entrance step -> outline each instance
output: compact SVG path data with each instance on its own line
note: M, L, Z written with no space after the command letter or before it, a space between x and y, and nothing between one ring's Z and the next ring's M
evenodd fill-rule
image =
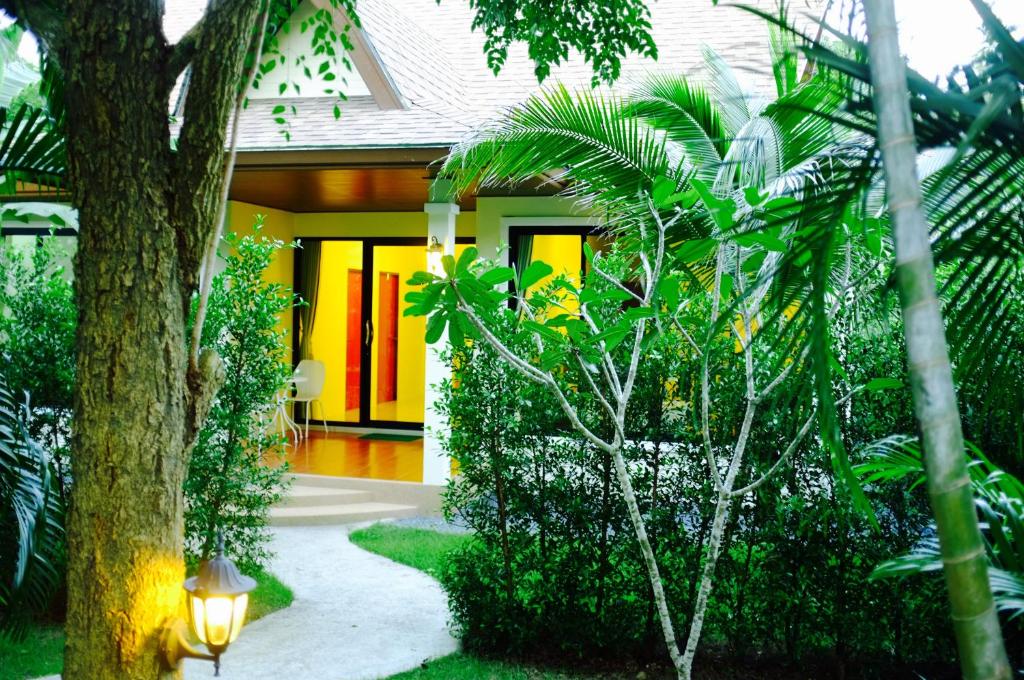
M270 509L270 526L297 526L338 525L375 520L416 516L420 510L415 506L370 501L344 504L289 507L277 507Z
M282 508L331 506L369 502L373 500L373 493L365 490L347 489L339 489L300 485L293 485L289 490L288 495L281 500L277 507Z
M385 519L437 514L440 506L440 488L414 483L390 482L308 475L290 475L291 486L279 503L270 510L268 523L272 526L307 526L345 524Z

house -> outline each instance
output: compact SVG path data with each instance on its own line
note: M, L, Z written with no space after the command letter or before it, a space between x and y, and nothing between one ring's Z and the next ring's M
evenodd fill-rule
M506 244L515 249L522 238L531 237L532 256L569 269L580 265L583 241L600 220L557 194L560 187L541 181L506 192L483 191L454 198L433 178L449 149L484 122L539 90L531 63L520 45L497 77L487 68L482 35L471 30L472 10L461 0L359 0L361 27L351 29L351 71L342 87L346 101L323 91L336 87L314 68L307 74L299 65L310 48L301 26L317 11L333 11L328 0L304 0L290 19L290 30L279 33L283 62L263 76L240 120L237 162L231 187L228 228L247 232L258 213L265 216L265 232L286 241L300 240L302 249L282 251L269 276L293 287L311 302L308 314L284 320L295 340L294 359L311 358L324 362L327 377L320 401L328 427L390 432L424 430L421 465L409 477L433 486L447 481L451 468L438 443L437 432L445 425L432 414L433 389L445 374L435 348L424 345L425 319L401 315L409 275L428 266L428 243L456 253L473 242L485 257L507 258ZM651 3L659 60L628 59L618 88L654 70L690 73L700 68L702 45L729 52L730 62L747 67L753 78L770 79L766 25L754 15L732 8L716 7L708 0L665 0ZM174 42L200 17L206 0L170 1L164 30ZM577 87L589 87L592 70L578 59L555 69L549 79ZM174 114L187 87L187 77L177 88L170 106Z

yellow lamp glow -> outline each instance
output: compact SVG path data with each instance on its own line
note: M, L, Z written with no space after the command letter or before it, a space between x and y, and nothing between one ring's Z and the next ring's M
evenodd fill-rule
M219 675L220 656L237 638L244 624L248 601L248 593L256 587L256 581L240 572L231 560L224 556L223 536L218 534L217 552L213 559L203 563L197 575L185 580L184 587L188 594L188 602L193 631L198 639L206 646L211 654L203 654L193 649L185 639L185 624L178 619L166 627L162 642L164 657L170 669L177 668L182 658L201 658L215 661L215 675Z
M232 599L228 597L211 597L204 599L194 595L190 596L194 630L200 641L208 646L225 646L236 640L244 623L248 597L246 593Z

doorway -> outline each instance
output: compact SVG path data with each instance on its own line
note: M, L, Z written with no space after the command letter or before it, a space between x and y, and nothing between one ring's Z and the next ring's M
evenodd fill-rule
M426 268L426 239L339 239L320 239L317 285L316 305L311 326L310 357L325 364L326 378L321 400L328 424L405 429L420 429L423 423L426 362L425 317L403 316L404 298L413 288L406 283L415 272ZM304 250L296 260L296 281L302 281L302 270L310 264ZM295 362L299 361L298 346L300 338L295 337Z

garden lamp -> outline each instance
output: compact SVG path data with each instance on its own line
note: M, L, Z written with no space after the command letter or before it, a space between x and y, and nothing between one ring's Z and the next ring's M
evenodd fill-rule
M442 259L444 251L443 245L436 236L431 236L429 245L427 247L427 267L429 272L439 276L442 272Z
M206 654L197 651L188 644L185 635L188 628L179 618L165 628L162 644L163 653L169 667L177 668L183 658L198 658L212 660L215 665L215 676L219 676L220 657L230 644L236 640L243 626L248 602L248 593L256 587L256 581L240 572L234 563L224 555L224 536L218 531L216 554L213 559L203 563L198 574L185 580L184 587L188 594L188 605L193 631L198 639L206 646L210 653Z

